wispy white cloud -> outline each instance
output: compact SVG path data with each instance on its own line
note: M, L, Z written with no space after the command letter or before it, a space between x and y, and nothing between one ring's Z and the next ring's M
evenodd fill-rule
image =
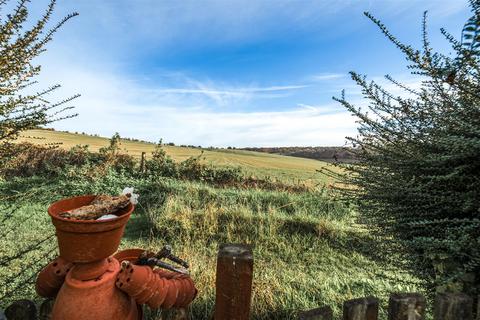
M203 94L207 95L211 94L215 94L231 96L237 96L241 95L245 93L270 92L275 91L283 91L299 89L309 87L306 85L291 85L289 86L281 86L259 87L230 89L228 90L206 89L184 88L163 88L155 89L156 92L165 93L178 93L182 94L186 93L197 94Z
M244 112L232 110L226 111L217 104L201 98L205 93L199 89L177 90L162 88L147 89L153 92L157 90L164 94L147 94L143 86L122 76L109 72L68 69L60 69L51 70L44 75L44 80L55 79L64 84L60 94L67 95L77 92L80 87L83 96L76 101L78 117L55 123L54 127L58 129L94 133L109 136L118 131L121 135L155 141L160 138L180 144L191 144L207 146L260 146L327 145L343 145L344 137L355 132L354 119L345 112L329 112L335 107L331 105L319 106L297 105L286 111L272 111ZM305 85L287 85L289 86L248 87L226 90L214 90L214 94L227 92L243 94L279 92L302 89ZM73 73L75 78L68 76ZM191 96L190 91L196 93Z
M200 82L196 81L196 87L188 88L158 88L149 90L151 93L159 95L171 94L182 95L200 95L205 96L215 101L220 105L225 105L232 99L240 99L244 100L254 98L252 97L269 98L284 97L286 92L294 90L297 90L309 87L308 85L269 86L267 87L242 87L238 88L228 87L218 87L204 84ZM191 78L189 82L193 82Z
M194 0L174 1L165 1L160 4L155 0L144 0L140 5L135 2L127 1L86 1L81 7L85 6L96 11L97 23L110 32L123 31L127 40L130 35L150 40L144 45L184 45L190 43L194 43L200 46L204 43L213 41L224 44L254 41L272 33L282 33L278 28L293 29L300 29L313 24L318 24L322 22L319 18L330 15L352 5L351 1L326 0L322 1L299 2L294 0L270 1L255 1L231 0L227 1L217 0L198 1ZM283 25L278 21L287 21Z
M299 103L298 106L301 109L309 110L318 114L326 115L331 114L338 114L345 113L345 111L342 106L337 103L326 104L320 105L312 105Z
M315 75L311 77L311 80L314 81L325 81L342 79L346 77L346 75L345 74L335 73L323 73L321 74Z

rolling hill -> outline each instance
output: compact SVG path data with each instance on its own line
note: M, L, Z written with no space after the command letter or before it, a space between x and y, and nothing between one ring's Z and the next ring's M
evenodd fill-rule
M325 182L326 177L316 171L326 167L336 170L337 168L332 165L325 162L316 160L254 151L232 149L205 149L164 145L163 148L175 161L182 161L193 156L199 156L203 153L202 157L206 161L215 165L226 166L240 166L246 173L261 176L271 176L288 181L308 181ZM36 129L25 132L18 140L20 142L28 142L38 144L45 144L58 143L61 148L69 149L76 145L88 145L91 151L97 151L102 147L107 146L109 142L109 138L73 133L40 129ZM156 145L152 143L143 142L121 139L121 146L122 152L136 157L140 157L142 152L146 152L148 158Z

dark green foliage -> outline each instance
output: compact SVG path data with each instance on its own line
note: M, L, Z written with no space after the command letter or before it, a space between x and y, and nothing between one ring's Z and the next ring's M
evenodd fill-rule
M196 157L191 157L187 159L179 164L179 174L181 178L189 180L197 180L220 185L233 185L241 182L244 178L244 174L240 168L230 167L215 167L212 165L208 165L200 160L203 153Z
M472 0L471 3L474 14L467 22L464 27L462 31L462 47L466 50L478 54L480 49L480 26L478 22L478 16L480 13L480 7L477 0Z
M354 154L349 148L337 147L251 147L243 149L245 150L278 154L297 157L314 159L319 160L330 162L336 161L345 162L351 162L355 161Z
M117 131L110 139L109 144L108 146L100 148L99 153L104 155L108 157L114 157L120 153L120 141L121 137Z
M432 286L440 290L464 290L470 293L479 293L480 284L480 64L478 31L480 27L480 1L471 1L474 15L468 22L464 30L462 42L457 41L442 28L443 33L451 44L455 54L453 58L433 51L429 43L424 18L423 25L423 50L417 50L398 41L381 22L365 13L380 29L406 56L410 70L422 80L420 88L409 88L387 76L386 78L405 91L403 96L392 95L375 82L367 82L365 77L352 71L352 78L362 89L362 93L369 103L366 111L352 104L343 95L336 99L359 119L358 137L348 137L360 163L347 166L348 175L343 177L345 183L356 186L341 189L347 197L356 197L361 212L384 231L395 236L406 251L405 259L430 278Z
M99 165L105 169L112 168L118 171L127 171L131 174L136 174L136 163L135 159L131 156L120 153L120 141L121 137L117 131L112 137L107 147L100 148L99 155L93 153L89 153L90 157L88 158L93 160L94 164Z
M165 151L162 147L162 140L156 145L154 152L152 154L152 158L146 162L146 167L149 173L155 175L159 176L176 177L178 176L178 170L176 164L171 157L167 155Z

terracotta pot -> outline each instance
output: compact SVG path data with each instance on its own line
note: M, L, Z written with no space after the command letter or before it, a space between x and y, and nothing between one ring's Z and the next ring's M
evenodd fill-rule
M138 260L139 256L146 250L142 249L134 248L136 249L128 249L117 252L113 257L117 259L120 263L123 261L128 261L134 263Z
M137 306L134 299L130 297L115 286L115 281L120 268L118 261L114 258L109 261L110 266L104 274L100 278L85 281L73 278L71 271L67 274L65 281L55 301L52 313L52 320L80 320L84 319L107 320L115 319L136 320L141 319L141 307Z
M197 293L197 291L195 287L191 278L190 277L186 277L186 278L179 279L176 281L178 281L182 284L182 288L181 292L182 292L183 299L179 299L175 304L174 306L178 308L186 306L192 302L195 297Z
M96 261L89 263L76 263L72 269L71 273L73 278L80 280L92 280L98 278L108 270L112 258L110 256L109 258Z
M151 269L149 269L148 280L146 280L146 285L144 291L139 295L135 297L134 297L137 303L139 304L143 304L147 303L148 300L151 299L156 292L157 286L157 281L158 277L153 273Z
M173 306L177 308L180 307L185 303L187 299L189 294L188 290L189 288L188 284L183 282L183 279L176 279L175 281L177 285L179 288L179 293L177 299L177 300Z
M117 277L116 286L120 289L125 292L132 297L136 298L146 290L149 282L152 280L151 269L147 266L135 266L132 264L123 264L122 268Z
M35 288L37 293L41 296L46 298L49 297L53 297L57 294L64 282L66 275L69 271L72 268L73 264L60 257L58 257L50 263L38 274Z
M87 263L107 258L117 250L124 232L125 226L135 208L131 203L125 208L115 213L119 218L107 220L81 220L67 219L60 217L60 213L86 205L90 204L95 197L94 195L86 195L61 200L54 203L48 208L48 212L56 229L56 232L60 254L60 256L69 261L77 263Z
M198 293L198 290L197 290L193 281L190 277L189 280L189 282L191 287L190 294L186 303L187 305L191 303L196 297Z
M169 289L169 282L165 279L161 278L157 276L156 285L157 283L156 289L154 294L147 302L148 306L153 309L156 309L160 307L165 300L166 297Z
M175 280L168 280L169 282L169 289L166 297L162 305L163 310L164 309L169 309L174 306L178 298L179 294L179 286L177 285Z
M148 304L152 309L159 308L168 309L174 307L185 307L190 304L196 295L197 291L191 278L187 275L179 274L159 269L152 270L150 267L134 265L128 262L123 262L122 269L118 274L116 284L117 288L123 291L133 298L139 304ZM172 278L162 277L163 273Z

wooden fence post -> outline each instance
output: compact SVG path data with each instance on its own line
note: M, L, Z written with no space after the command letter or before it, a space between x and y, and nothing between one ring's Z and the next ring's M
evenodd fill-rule
M251 247L247 245L237 244L221 244L219 250L217 260L216 283L216 296L214 320L249 320L252 289L253 267L253 257Z
M362 298L350 300L345 302L343 306L343 320L378 320L379 300L374 297L365 297L367 298Z
M420 294L416 293L398 293L390 295L388 310L388 320L423 320L425 317L426 301L424 297Z
M434 320L473 320L473 299L467 295L462 293L438 293L435 300L434 313Z
M480 320L480 296L479 294L477 301L477 316L476 314L477 320Z
M144 173L145 171L145 164L146 152L142 152L141 155L140 169L140 173Z
M299 312L298 316L298 320L332 320L333 318L333 313L331 308L327 306L323 307L322 307L306 311Z
M39 320L49 320L51 319L51 315L53 308L55 300L51 298L47 299L45 299L40 306L39 313Z

